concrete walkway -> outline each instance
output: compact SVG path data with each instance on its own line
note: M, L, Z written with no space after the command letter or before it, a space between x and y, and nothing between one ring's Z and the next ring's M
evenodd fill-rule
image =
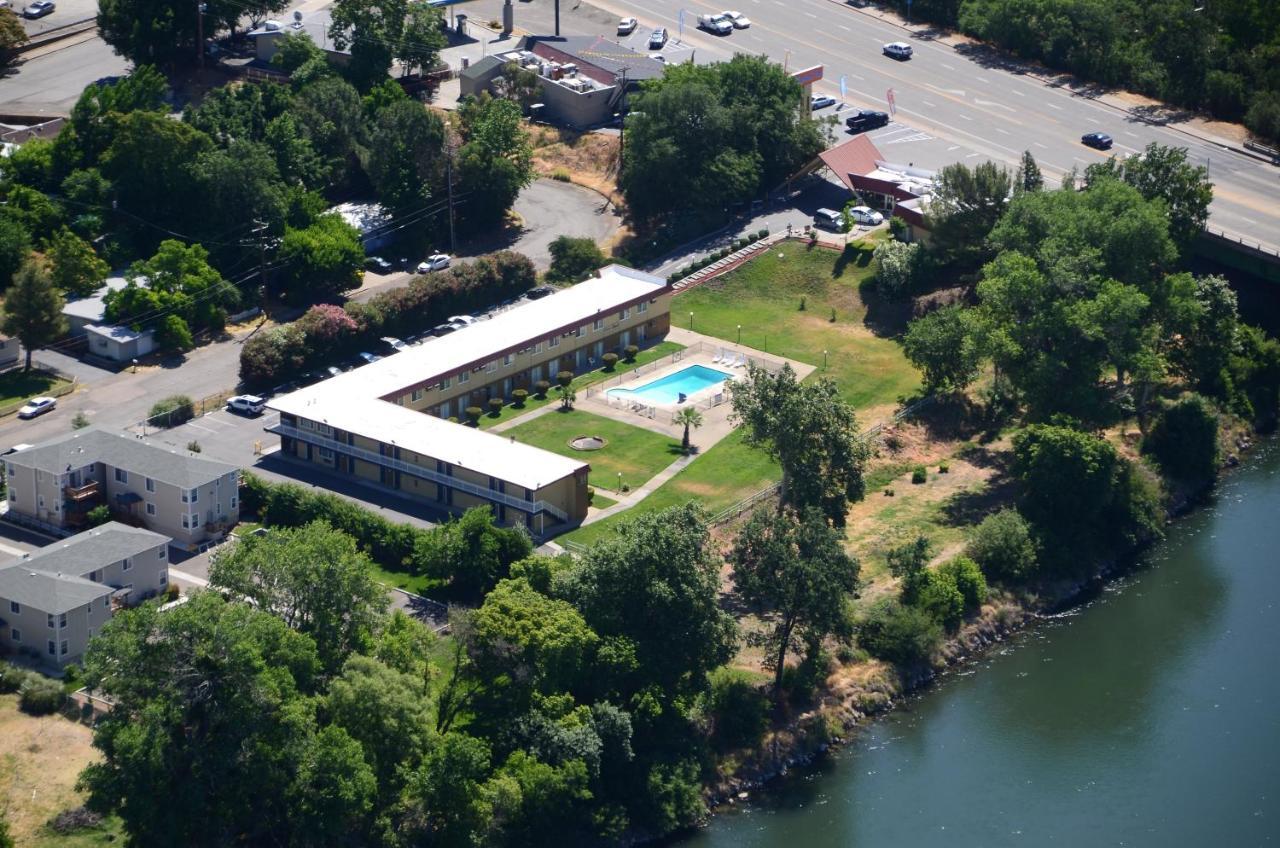
M586 526L625 510L633 507L665 483L672 477L696 459L701 454L689 454L681 457L662 470L643 485L624 496L614 505L589 515L582 521L582 526Z

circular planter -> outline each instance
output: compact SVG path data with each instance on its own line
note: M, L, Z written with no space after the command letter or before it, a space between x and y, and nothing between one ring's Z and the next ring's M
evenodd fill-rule
M607 444L607 440L597 436L579 435L568 441L568 444L572 449L580 451L592 451L601 449Z

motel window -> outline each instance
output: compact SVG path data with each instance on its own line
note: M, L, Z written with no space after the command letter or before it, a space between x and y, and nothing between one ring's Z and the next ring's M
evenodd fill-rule
M155 483L153 479L148 477L149 478L145 478L145 490L148 492L155 493Z
M458 378L458 383L461 384L469 382L470 372L464 372L459 373Z
M497 367L496 361L491 361L485 364L485 370L487 373L491 373L495 371Z
M642 302L637 305L637 313L643 313L647 312L648 308L648 302Z
M182 498L182 503L194 503L198 501L198 489L191 489L183 493Z
M11 464L7 464L7 475L11 477L15 474L15 467Z
M125 558L122 562L122 571L129 571L132 567L131 558Z
M166 547L161 547L157 553L157 559L162 560L162 561L166 559ZM234 508L234 501L233 506Z
M332 462L334 455L333 451L330 449L321 447L317 450L322 461Z
M9 493L9 501L17 501L17 491L10 486Z
M21 604L16 601L10 601L10 609L11 613L16 615L21 613Z
M422 389L416 389L412 391L411 400L415 402L420 401L422 398L424 393Z
M148 502L146 505L146 514L150 516L156 516L156 507L154 503Z
M316 426L317 431L322 435L327 436L333 436L333 428L326 424L317 423Z
M163 586L167 585L167 574L163 573L160 575L159 584Z
M49 613L47 616L47 626L51 629L53 629L55 625L54 618L53 614Z
M625 308L621 310L619 318L622 320L624 320L628 318L630 314L630 308Z
M553 348L558 347L561 339L557 336L552 336L548 341L548 347Z
M104 608L110 608L110 596L108 596L103 598L103 604Z
M60 642L60 648L59 653L61 657L67 655L69 643L65 640Z
M128 483L128 473L123 469L117 467L114 471L114 475L116 482L123 483Z
M12 641L17 642L22 642L21 631L17 628L11 628L11 637Z
M48 652L50 656L56 656L57 652L56 642L53 640L48 640L47 646Z
M230 509L237 509L237 496L232 496L230 499Z
M533 348L533 353L536 354L540 353L542 349L542 345L541 342L536 342Z
M604 326L604 319L596 319L593 323L593 331L599 331L603 330Z
M67 613L62 613L59 617L59 625L58 623L59 630L65 628L67 623Z
M446 377L441 380L440 385L440 389L448 389L451 384L451 379Z
M512 364L514 360L514 356L511 354L506 354L503 358L503 363L504 367Z

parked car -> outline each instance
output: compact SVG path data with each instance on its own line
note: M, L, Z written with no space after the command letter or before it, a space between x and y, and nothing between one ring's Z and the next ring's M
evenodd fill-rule
M477 322L477 318L467 315L459 315L457 316L452 316L448 319L448 323L455 326L455 328L460 328L473 325Z
M814 225L817 227L830 230L837 232L841 232L845 229L844 224L844 217L841 212L834 210L823 208L816 211L814 217Z
M403 340L393 337L382 337L381 341L391 348L392 352L400 352L408 349L409 345Z
M651 50L661 50L665 45L668 39L668 35L665 28L656 28L652 33L648 42L648 48Z
M366 258L364 266L366 270L378 273L390 273L393 269L393 264L384 258L377 256L371 256Z
M55 398L49 397L37 397L31 399L23 406L18 410L18 418L27 419L33 418L52 410L56 408L57 402Z
M358 355L364 364L371 364L379 361L382 357L369 352L360 352Z
M536 300L553 294L555 290L552 286L544 285L530 290L526 293L526 297L531 300Z
M866 206L856 206L846 211L848 215L854 223L873 226L881 225L885 219L881 213Z
M344 372L342 369L336 366L329 366L324 369L324 373L328 375L328 377L335 377L340 375Z
M249 416L258 416L264 411L265 403L263 398L253 395L238 395L228 399L226 404L227 410Z
M635 31L638 25L637 19L633 17L624 17L620 19L617 30L617 35L629 35Z
M872 110L860 110L845 120L846 126L849 131L855 133L885 126L889 123L888 113Z
M698 16L698 27L718 35L726 35L731 34L734 28L732 23L721 14L704 14Z
M426 273L447 268L450 266L451 257L445 254L433 254L424 261L418 264L416 271L419 273Z
M438 337L443 336L455 331L459 328L451 323L444 323L433 328L432 331L433 335Z
M740 12L736 11L725 11L721 13L723 17L729 21L735 29L748 29L751 25L751 21L744 15Z
M885 55L900 60L908 60L912 57L913 49L910 45L904 42L892 42L883 45L882 50Z
M835 99L829 96L819 95L812 95L810 103L811 109L815 111L835 105Z
M1113 139L1108 135L1104 133L1095 131L1084 134L1081 138L1081 142L1087 146L1093 147L1100 150L1107 150L1111 148L1113 144Z
M3 451L0 456L7 456L33 447L33 444L24 443L17 444Z
M23 16L30 19L40 18L50 14L55 10L55 3L51 0L36 0L23 9Z

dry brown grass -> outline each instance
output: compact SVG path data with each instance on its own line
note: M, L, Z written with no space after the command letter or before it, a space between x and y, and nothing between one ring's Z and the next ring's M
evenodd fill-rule
M529 125L528 130L533 149L533 165L539 176L550 177L556 174L567 174L570 182L596 192L621 211L625 209L625 201L617 185L618 170L620 165L620 140L618 136L599 133L582 133L568 129L537 125ZM616 231L602 249L609 252L631 234L629 228L625 225Z
M87 727L58 715L34 717L18 711L16 695L2 695L0 699L0 805L5 809L15 843L20 846L30 843L44 824L61 811L82 804L83 798L75 789L76 780L84 767L100 757L92 745L92 731Z

